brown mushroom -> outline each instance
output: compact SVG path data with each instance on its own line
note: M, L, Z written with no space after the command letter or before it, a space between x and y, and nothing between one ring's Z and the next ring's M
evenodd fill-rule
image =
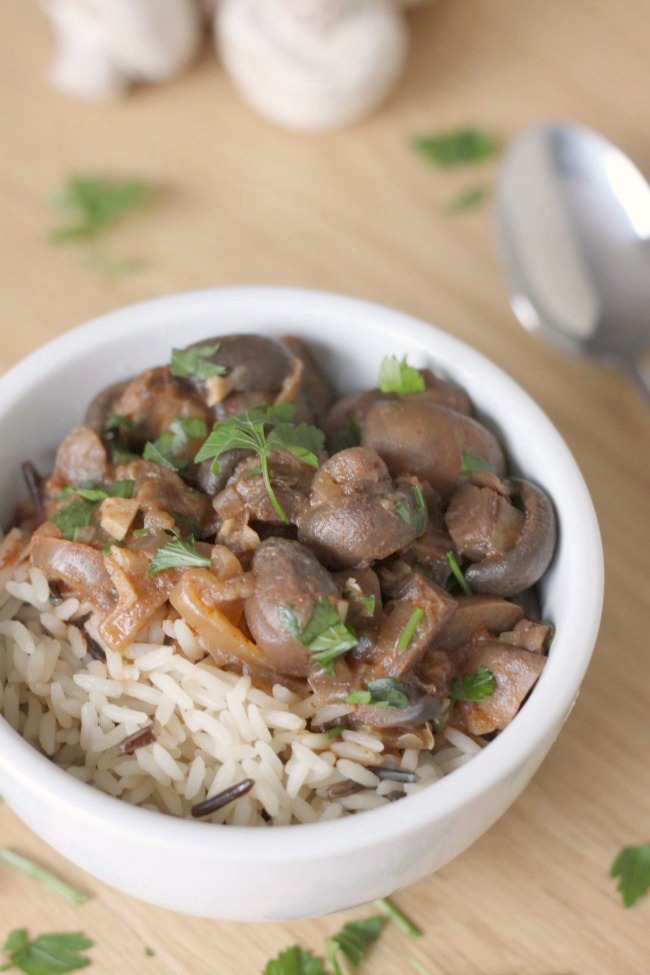
M460 701L455 704L449 723L473 734L481 735L505 728L512 720L543 670L546 660L543 655L495 641L478 641L463 663L462 674L472 674L480 667L486 667L495 677L495 687L493 693L479 701Z
M541 489L522 479L511 479L509 483L511 488L511 496L520 499L524 512L524 523L518 538L513 547L504 553L488 556L470 566L465 572L465 578L475 592L508 597L523 591L536 583L547 569L553 556L556 540L556 519L551 501Z
M281 608L291 608L302 630L308 625L317 602L324 600L337 604L339 594L334 581L309 550L297 542L278 538L270 538L259 544L252 562L252 570L255 582L255 592L245 603L244 613L250 632L269 664L282 674L307 676L313 668L313 660L308 650L292 634L283 623L280 613Z
M102 434L108 417L115 412L113 405L115 401L119 398L129 384L130 380L113 383L103 389L94 398L87 409L85 417L85 425Z
M434 637L432 648L450 653L469 645L475 636L483 631L498 635L507 630L511 630L523 615L523 610L516 604L495 596L474 595L468 597L459 595L455 612Z
M505 475L505 455L495 436L479 422L444 406L421 400L402 400L398 402L376 402L368 411L362 423L361 445L374 447L387 465L392 477L407 472L427 482L444 498L450 497L461 477L464 453L472 454L492 465L499 476Z

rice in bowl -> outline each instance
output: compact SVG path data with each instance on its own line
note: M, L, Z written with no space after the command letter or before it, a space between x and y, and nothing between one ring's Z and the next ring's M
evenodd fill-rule
M309 731L310 718L321 724L340 717L351 706L333 705L326 714L313 693L299 694L278 683L265 690L251 686L251 679L218 668L204 652L183 620L169 618L164 608L123 658L101 643L93 606L70 597L55 605L45 573L29 564L29 540L14 528L0 544L0 712L19 735L80 781L133 804L187 819L195 806L250 778L254 783L249 792L204 818L209 822L244 826L283 825L331 820L359 811L377 808L421 789L469 761L485 743L449 726L431 737L406 732L390 748L370 731L344 730L332 737ZM120 744L153 724L155 739L127 754L120 754ZM102 647L106 660L94 659L88 647Z

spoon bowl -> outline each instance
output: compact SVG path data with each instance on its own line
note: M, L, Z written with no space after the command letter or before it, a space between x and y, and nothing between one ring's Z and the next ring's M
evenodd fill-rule
M628 373L650 401L650 384L641 362L650 340L650 185L631 161L617 148L593 130L581 126L557 123L539 125L524 131L508 148L501 169L497 194L498 218L503 262L511 296L511 306L520 323L568 351L595 357Z

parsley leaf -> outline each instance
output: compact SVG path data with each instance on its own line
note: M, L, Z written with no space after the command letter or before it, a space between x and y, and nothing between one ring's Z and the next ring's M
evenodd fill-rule
M26 929L18 929L11 932L3 947L9 958L9 962L0 969L4 971L16 967L27 975L61 975L90 965L90 959L80 953L93 946L93 942L79 932L64 934L44 934L30 942Z
M106 419L104 424L103 431L106 432L113 430L123 430L131 432L135 429L134 423L129 419L117 414L110 414Z
M89 485L85 487L80 487L69 485L57 496L59 500L73 495L81 498L65 505L51 517L50 521L58 527L66 539L74 540L77 529L90 526L93 515L103 500L108 497L131 498L136 481L130 480L123 480L104 485Z
M26 874L72 903L79 904L85 903L87 899L84 894L76 890L41 866L5 848L0 850L0 860Z
M210 558L202 556L196 549L194 539L192 538L187 540L175 539L157 550L151 561L146 576L151 576L166 569L180 567L202 567L209 568L212 564Z
M323 598L316 603L309 621L303 631L293 606L279 606L278 615L283 627L311 653L315 661L329 674L335 675L333 664L335 660L357 645L358 641L355 632L342 622L333 606Z
M286 403L276 406L261 406L215 424L212 431L194 459L196 463L209 459L215 458L212 468L214 473L219 474L218 458L224 453L233 449L244 449L253 451L259 456L262 475L268 495L274 509L283 522L288 520L276 497L271 484L268 463L268 454L274 450L287 450L309 466L318 467L317 452L323 448L324 434L316 428L303 423L295 425L291 422L295 414L295 406Z
M624 906L629 908L650 890L650 844L625 847L620 852L611 867L610 876L614 878L618 877L618 889L621 894Z
M178 417L171 424L168 431L163 434L154 442L148 441L144 448L143 458L173 470L178 471L187 467L187 462L179 456L192 440L204 439L207 434L207 427L205 421L199 417Z
M139 180L114 181L99 177L73 176L67 180L63 193L54 200L56 206L70 214L70 221L51 232L49 239L52 244L65 244L96 237L110 227L122 216L144 203L150 192L149 186Z
M303 950L297 944L279 953L277 958L269 961L264 970L263 975L328 975L322 959L314 956L308 951Z
M480 162L493 156L497 150L497 143L493 136L486 132L472 127L465 127L454 131L446 132L424 137L418 137L414 142L415 149L426 159L438 166L447 167L463 164Z
M382 678L366 683L366 690L357 691L350 694L344 699L346 703L403 709L407 708L410 703L408 696L403 690L402 682L393 678Z
M420 608L415 608L408 621L404 627L399 637L397 645L398 649L405 651L407 650L420 622L424 615L424 611Z
M183 378L195 377L200 380L204 381L213 376L223 376L226 372L226 366L211 361L211 357L218 351L221 343L212 343L185 349L172 349L171 374L176 377Z
M63 499L71 495L77 496L87 501L100 502L106 498L110 497L131 498L135 485L135 480L120 480L109 484L103 485L88 485L83 487L79 487L72 485L67 486L58 496L57 500Z
M376 915L365 920L346 923L337 934L325 940L327 956L334 968L335 975L343 975L336 958L339 951L343 953L353 966L358 967L369 947L377 940L381 933L383 921L382 916Z
M480 185L474 185L467 188L444 206L444 212L451 215L460 213L474 208L483 203L486 199L488 194L486 188Z
M470 596L473 594L470 586L463 574L458 564L452 551L448 551L445 555L446 560L456 581L465 595Z
M461 455L462 461L461 472L461 476L466 477L476 472L485 471L496 473L496 468L490 463L482 458L470 453L463 451Z
M99 502L84 500L70 502L50 517L50 521L58 527L66 540L74 540L77 529L86 527L91 524L93 514L99 506Z
M480 665L473 674L460 676L453 679L449 696L452 701L479 701L493 694L496 686L495 676L489 669Z
M385 393L395 392L400 395L417 392L425 391L425 382L420 372L415 368L407 364L406 355L400 362L395 355L384 357L380 365L378 384L381 391Z

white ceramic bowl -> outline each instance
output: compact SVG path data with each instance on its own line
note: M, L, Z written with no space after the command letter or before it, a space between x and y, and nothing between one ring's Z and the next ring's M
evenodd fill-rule
M44 471L51 465L56 444L82 418L87 404L99 388L169 358L171 348L220 333L258 331L273 335L292 333L309 341L340 391L373 386L384 354L407 354L412 365L432 367L464 384L481 414L505 442L514 469L543 485L554 501L560 526L558 551L543 584L543 614L558 626L549 661L531 697L509 727L470 763L415 795L385 807L328 823L264 829L232 827L182 820L130 806L77 781L34 750L0 718L0 792L26 824L74 863L128 894L177 911L221 919L276 920L324 914L382 897L441 867L479 838L517 798L551 747L573 705L595 644L602 604L603 572L599 531L589 494L570 452L553 425L522 389L483 356L438 329L400 313L348 297L281 288L240 288L183 294L143 303L101 317L56 339L19 364L0 380L0 517L6 525L21 489L20 462L29 457Z

